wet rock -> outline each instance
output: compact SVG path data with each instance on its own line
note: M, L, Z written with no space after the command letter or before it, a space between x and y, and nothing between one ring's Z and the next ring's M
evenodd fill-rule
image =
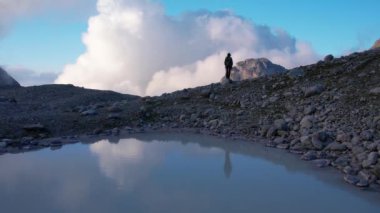
M343 168L343 172L348 175L356 175L358 171L357 171L350 166L346 166Z
M359 178L359 182L355 185L358 187L364 188L369 186L369 182L366 180L362 178Z
M300 157L302 158L300 159L307 161L309 161L317 159L317 152L315 151L309 151Z
M313 160L313 162L317 167L321 168L328 167L330 165L331 161L327 159L315 159L317 160Z
M334 166L340 167L344 167L348 165L349 163L349 158L346 156L341 156L337 158L332 164Z
M370 172L371 171L366 170L362 170L358 173L358 177L361 179L368 181L370 183L371 183L375 182L377 178L375 178L377 177Z
M351 175L345 175L344 178L345 181L350 184L355 185L360 181L358 177Z
M316 84L316 85L311 86L304 89L304 95L306 98L309 97L321 94L325 89L325 87L324 86L320 84Z
M290 145L289 147L289 144L278 144L276 147L276 148L281 149L289 149Z

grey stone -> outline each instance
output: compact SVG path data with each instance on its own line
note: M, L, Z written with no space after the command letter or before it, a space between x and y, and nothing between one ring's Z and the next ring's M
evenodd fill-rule
M319 150L323 149L324 145L323 144L319 139L319 138L318 134L314 134L312 137L311 141L313 146L317 149Z
M325 149L327 150L334 151L343 151L347 150L347 146L344 144L339 143L335 142L334 142L332 143L331 143L328 145L327 146Z
M327 159L315 159L317 160L313 160L313 162L317 167L321 168L328 167L330 165L331 161Z
M358 177L351 175L345 175L344 178L345 181L350 184L355 185L360 181Z
M305 71L301 68L296 68L289 70L287 74L288 76L292 78L296 78L303 77L305 75Z
M333 163L334 166L344 167L348 165L349 161L349 158L346 156L341 156L337 158Z
M311 116L306 116L304 117L303 117L300 123L301 128L310 129L312 126L313 128L313 117Z
M324 86L320 84L316 84L316 85L311 86L304 89L304 96L306 97L310 97L312 96L321 94L325 89L325 87Z
M41 123L37 123L35 124L31 124L23 126L23 129L29 131L42 131L46 130L44 125L40 124Z
M276 148L281 149L289 149L289 144L278 144L276 147Z
M315 160L317 157L317 152L315 151L309 151L300 157L302 158L300 159L307 161Z
M98 114L96 110L94 109L90 109L88 110L87 110L81 113L81 115L86 116L93 116Z
M278 119L274 121L274 125L277 129L284 130L288 130L287 122L283 119Z
M373 132L370 130L364 130L366 131L362 131L360 135L360 137L364 140L368 140L366 141L373 140L374 136Z
M362 170L358 173L358 177L361 179L363 179L371 183L375 181L376 181L377 178L370 172L367 170Z
M309 115L314 114L316 112L316 108L313 106L307 106L304 110L304 114Z
M369 182L366 180L362 178L359 178L359 182L355 185L358 187L364 188L369 186Z
M7 144L6 142L0 142L0 148L4 148L8 145Z
M375 95L380 95L380 87L375 87L377 88L374 88L370 90L370 94Z

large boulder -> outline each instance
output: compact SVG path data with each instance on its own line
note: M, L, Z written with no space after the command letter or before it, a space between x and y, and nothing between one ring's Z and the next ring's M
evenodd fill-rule
M371 49L375 49L380 48L380 39L378 39L371 48Z
M4 70L0 67L0 88L16 87L20 87L20 84L14 79Z
M280 65L274 64L269 60L265 58L260 58L258 59L248 59L244 61L238 62L234 68L233 69L231 75L231 79L236 81L250 79L256 78L269 75L273 75L285 72L288 70L281 66Z

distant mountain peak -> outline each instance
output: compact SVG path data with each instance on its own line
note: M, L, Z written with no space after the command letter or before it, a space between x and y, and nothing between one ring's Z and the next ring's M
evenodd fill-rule
M11 87L19 87L20 85L15 79L8 74L5 70L0 67L0 88Z

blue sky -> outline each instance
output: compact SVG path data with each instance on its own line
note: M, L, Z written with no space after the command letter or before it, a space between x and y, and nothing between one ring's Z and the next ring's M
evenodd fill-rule
M168 0L161 1L169 15L175 16L187 11L191 11L203 9L214 11L221 10L230 10L238 15L251 20L257 24L269 26L274 29L281 28L300 40L309 42L320 56L330 53L340 55L355 50L362 50L370 47L373 42L380 37L380 14L378 10L380 6L380 0L335 0L327 1L305 0L194 0L188 1ZM7 32L0 40L0 65L13 66L20 66L40 72L61 72L65 64L74 63L78 56L85 51L81 38L82 34L87 31L87 17L95 15L95 11L86 9L84 13L79 16L74 16L68 11L57 13L46 11L18 18L11 26ZM91 7L95 8L95 0Z

